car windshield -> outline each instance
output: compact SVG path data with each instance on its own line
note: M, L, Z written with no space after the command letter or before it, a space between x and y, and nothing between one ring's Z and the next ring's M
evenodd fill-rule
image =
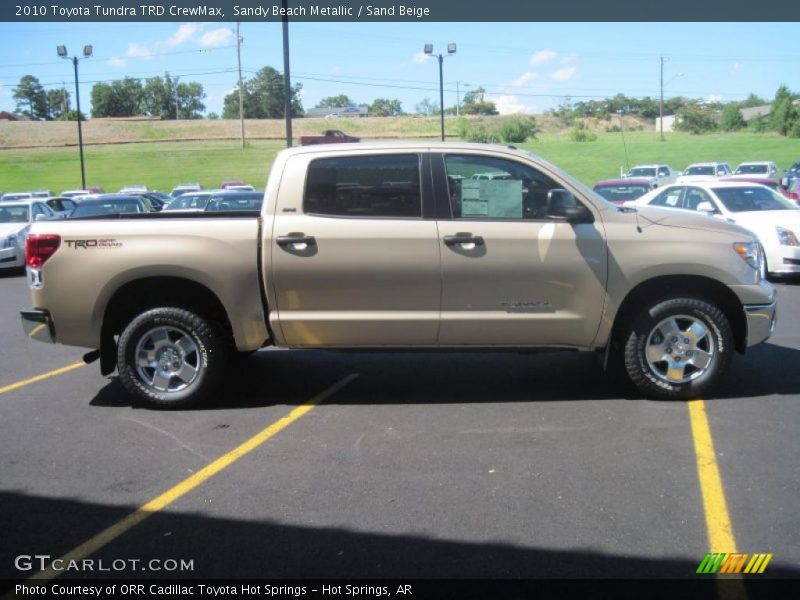
M714 175L714 166L692 166L687 168L683 175Z
M650 187L640 184L631 184L629 185L601 185L595 186L594 191L601 195L606 199L612 202L621 202L634 200L640 197L649 191Z
M30 220L30 208L26 205L4 205L0 207L0 223L28 223Z
M141 205L139 203L128 201L105 201L97 203L82 203L77 206L70 216L72 218L87 217L113 214L128 213L136 213L143 212Z
M796 210L797 206L779 194L765 187L759 186L751 187L715 188L714 192L726 208L732 212L747 212L781 210Z
M204 210L210 199L210 196L206 194L200 195L190 193L186 193L174 199L174 200L162 210L167 211L193 209Z
M768 173L768 169L766 165L740 165L736 170L735 174L764 174Z
M632 169L628 174L629 177L655 177L657 173L657 169L653 167L637 167Z

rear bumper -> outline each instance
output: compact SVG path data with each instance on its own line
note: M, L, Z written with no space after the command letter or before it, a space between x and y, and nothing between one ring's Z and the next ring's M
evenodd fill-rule
M55 333L52 319L48 311L37 309L29 309L20 311L23 329L28 337L35 340L48 343L55 343Z
M771 304L751 305L744 305L747 324L747 346L749 347L762 342L768 339L774 330L777 315L776 306L777 302L775 299Z

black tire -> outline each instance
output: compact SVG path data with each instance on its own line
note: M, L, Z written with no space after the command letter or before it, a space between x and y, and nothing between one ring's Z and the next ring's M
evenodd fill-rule
M734 353L734 340L730 323L722 311L707 301L693 298L672 298L657 301L644 308L634 320L625 335L623 363L628 377L635 387L648 397L656 399L687 399L698 397L715 384L729 366ZM669 361L656 359L662 353Z
M128 392L155 408L185 408L196 405L208 398L223 376L227 365L229 344L219 327L190 311L173 307L150 309L136 317L124 330L119 338L117 363L120 380Z

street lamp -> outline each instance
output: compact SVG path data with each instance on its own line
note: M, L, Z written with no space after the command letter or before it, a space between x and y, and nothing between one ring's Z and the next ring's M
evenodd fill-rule
M456 53L456 43L449 43L447 46L447 55L439 54L437 55L433 53L433 44L424 44L424 53L427 55L437 56L439 65L440 101L441 125L441 140L445 141L444 111L443 98L443 60L445 57Z
M91 57L93 53L93 45L85 45L83 48L83 57L74 56L69 58L66 45L58 45L57 50L58 56L63 59L71 60L74 66L75 88L76 94L77 116L79 144L81 171L81 189L86 189L84 158L83 149L81 115L79 90L78 75L78 64L79 60Z

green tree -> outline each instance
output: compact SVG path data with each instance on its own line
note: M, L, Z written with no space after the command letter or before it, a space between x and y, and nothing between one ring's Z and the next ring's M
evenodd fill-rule
M336 96L331 96L324 98L317 104L317 108L340 108L354 106L357 104L345 94L341 94Z
M729 103L723 109L721 117L720 125L723 130L728 132L737 131L745 127L746 123L741 113L740 107L738 103Z
M463 98L463 103L461 109L461 113L465 114L484 115L495 115L499 114L494 103L485 99L485 89L479 86L477 89L466 92Z
M398 116L403 114L401 103L401 101L397 99L378 98L374 100L369 110L371 116L378 116L382 117L387 116Z
M416 113L425 116L430 116L434 114L436 110L436 105L427 97L415 105L415 109Z
M21 79L12 95L17 104L15 112L25 115L34 120L47 119L48 115L47 94L37 78L31 75L25 75Z
M693 134L702 134L714 131L719 127L714 112L710 109L696 102L684 106L676 112L678 118L675 125L676 130L691 132Z
M158 116L163 119L176 119L175 90L177 79L171 78L168 71L163 78L159 76L150 78L145 81L142 97L143 97L143 113L153 116Z
M189 82L185 83L178 83L177 88L179 118L188 119L198 119L202 117L201 113L205 110L205 106L202 101L206 96L202 85L197 82Z
M47 95L47 100L48 120L57 120L61 119L62 115L70 111L70 95L65 89L61 88L48 90L46 93Z
M267 66L258 71L254 77L244 82L244 116L248 118L271 119L284 117L284 103L285 97L283 75L272 67ZM239 118L239 102L238 89L235 89L225 97L222 117L226 119ZM296 84L290 89L291 101L291 112L293 117L303 116L304 112L299 95L302 88L302 84Z
M121 80L116 80L109 83L98 83L93 86L91 94L92 102L92 116L97 117L126 117L138 115L143 113L143 88L140 79L126 77Z
M771 125L773 129L783 136L787 135L793 127L795 122L798 118L798 109L793 104L793 97L789 89L785 85L781 85L776 92L775 98L772 104L771 119Z

